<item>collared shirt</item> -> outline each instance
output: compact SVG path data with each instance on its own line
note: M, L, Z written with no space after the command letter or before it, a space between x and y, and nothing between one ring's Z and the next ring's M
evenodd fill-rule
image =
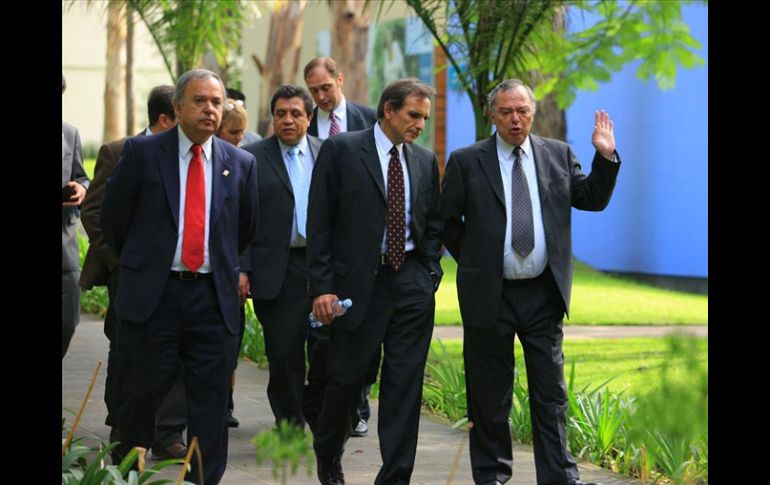
M311 176L314 164L313 156L309 148L307 136L303 136L297 145L298 149L298 159L304 168L308 179L307 187L309 188ZM291 247L306 247L306 238L298 234L297 227L297 216L295 207L292 224L290 244ZM287 173L291 173L291 168L289 165L288 155L289 145L284 144L281 140L276 137L278 141L282 157ZM292 186L294 192L296 188ZM309 198L308 193L305 198Z
M404 179L405 211L405 230L406 234L405 251L410 251L414 249L414 242L411 237L411 212L410 189L410 180L406 162L404 155L403 143L396 145L398 151ZM389 152L394 145L382 130L379 121L374 126L374 136L379 159L383 176L386 199L387 200L388 166L391 157ZM382 244L382 254L386 252L387 247L386 243L388 234L384 233Z
M176 271L189 271L182 263L181 259L184 230L186 191L186 186L188 170L193 154L191 150L193 143L184 133L180 126L177 126L179 142L178 147L180 194L179 206L178 239L171 270ZM202 145L202 157L204 169L205 191L205 214L204 255L203 265L197 271L203 273L211 272L209 252L209 239L212 184L212 135Z
M318 137L323 140L327 139L329 137L329 133L331 126L330 113L323 110L319 107L317 111L317 115ZM333 112L337 118L338 125L341 133L348 131L347 127L346 110L346 100L343 94L341 100Z
M496 133L497 154L503 183L506 209L506 223L503 262L503 279L521 279L534 278L542 273L548 261L547 251L535 165L531 142L529 135L521 146L523 152L521 158L522 167L526 178L532 205L534 230L534 248L526 258L522 258L512 247L511 225L512 203L512 174L515 157L513 154L514 146L509 144Z

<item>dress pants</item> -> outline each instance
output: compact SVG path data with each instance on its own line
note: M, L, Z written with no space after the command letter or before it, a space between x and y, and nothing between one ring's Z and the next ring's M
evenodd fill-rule
M428 270L415 258L409 256L397 273L385 265L379 268L371 301L361 325L353 331L337 330L332 322L327 363L328 383L314 435L314 447L318 461L328 467L341 456L350 433L350 412L359 404L362 387L382 345L383 350L378 417L378 433L383 464L374 484L409 483L414 466L419 424L424 369L433 329L435 304L432 279Z
M124 368L129 388L129 402L120 418L120 425L123 441L119 449L124 456L133 446L149 447L155 439L155 416L163 398L167 393L177 375L178 361L183 361L185 372L185 389L188 414L188 438L197 437L203 458L203 477L207 485L217 485L223 475L227 461L228 428L227 423L227 407L231 378L237 354L238 336L229 332L222 317L212 276L191 280L181 280L172 273L156 310L147 321L139 322L120 320L118 346L126 359ZM185 479L200 484L197 460L192 460L192 469Z
M464 327L464 356L469 420L474 423L470 433L470 454L474 482L481 483L497 480L504 483L512 476L512 440L508 419L511 411L514 372L513 339L517 334L522 344L527 372L533 431L535 465L538 485L561 484L578 476L576 462L567 449L567 434L566 416L568 405L566 388L563 373L562 332L564 309L561 297L550 270L546 269L540 276L528 280L504 280L501 301L496 320L490 327Z

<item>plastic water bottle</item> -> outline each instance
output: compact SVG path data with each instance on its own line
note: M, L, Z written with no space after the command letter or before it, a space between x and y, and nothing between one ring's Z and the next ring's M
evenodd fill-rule
M345 299L340 301L339 299L335 299L332 306L334 317L340 316L345 314L348 309L352 306L352 299ZM325 324L315 319L312 310L308 317L309 323L312 328L322 328Z

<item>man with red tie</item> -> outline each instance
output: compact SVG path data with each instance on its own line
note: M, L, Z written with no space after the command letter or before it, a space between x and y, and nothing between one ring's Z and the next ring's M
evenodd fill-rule
M412 78L395 81L385 88L378 104L378 122L370 129L339 134L326 140L320 150L311 178L307 223L307 247L310 290L315 316L330 328L327 368L328 381L320 414L313 430L318 476L321 484L345 484L341 461L346 440L350 434L349 412L360 400L360 391L382 345L383 351L378 418L378 431L383 464L374 484L409 483L415 460L424 368L432 333L435 305L434 294L442 273L439 263L442 227L439 210L439 187L437 162L433 152L412 144L423 130L430 113L432 88ZM351 298L354 304L345 315L332 319L332 304L336 298Z
M155 136L128 138L116 170L108 182L100 217L105 239L119 257L120 272L116 306L119 318L119 351L124 354L130 390L127 407L120 424L124 439L118 450L123 455L135 446L148 447L153 442L155 410L176 375L177 358L184 362L188 411L188 443L196 436L203 456L203 478L206 484L218 484L226 466L228 429L226 423L230 380L238 350L239 303L238 299L239 255L251 242L257 229L257 177L255 157L213 136L220 123L225 99L225 88L220 78L208 70L194 69L180 76L173 100L179 127ZM196 459L187 480L200 483Z

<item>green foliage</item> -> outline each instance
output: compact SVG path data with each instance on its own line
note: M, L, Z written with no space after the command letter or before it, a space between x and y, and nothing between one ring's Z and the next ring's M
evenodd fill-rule
M436 339L430 349L423 385L423 403L434 413L443 415L453 422L457 422L467 414L467 407L464 366L461 360L453 359L440 339Z
M240 355L253 361L263 367L267 365L267 355L266 357L264 334L261 325L257 319L253 309L253 302L248 298L245 304L245 310L246 322L240 351Z
M240 44L241 26L256 15L259 7L258 3L241 0L125 0L137 12L152 36L164 61L168 71L175 83L178 76L190 69L200 66L205 52L209 49L214 55L219 65L227 65L230 51Z
M285 420L280 420L277 427L262 432L253 438L252 442L256 447L256 461L259 466L269 458L272 464L272 474L274 478L279 478L282 484L286 484L289 475L295 475L300 464L304 460L308 476L312 474L314 459L310 434L306 433L303 427Z
M694 51L701 48L681 19L682 2L637 0L620 3L614 0L586 1L545 0L534 2L519 0L501 2L493 0L406 0L408 4L425 24L457 73L458 82L471 99L476 122L476 140L486 138L490 134L491 122L487 116L486 96L496 84L508 78L518 77L534 87L538 98L553 92L560 107L565 108L573 102L577 90L596 90L599 82L608 82L613 74L630 62L639 62L636 75L642 79L654 78L661 89L673 88L677 65L687 68L703 65L703 61ZM590 14L599 16L600 20L592 27L570 32L563 26L568 6L579 16Z
M62 485L117 485L126 484L137 485L141 484L156 485L175 483L177 480L163 479L149 481L161 470L170 465L182 463L183 459L173 459L161 461L141 472L131 469L139 457L136 449L132 449L118 465L104 465L111 452L119 444L115 442L95 449L82 445L83 437L73 439L62 456ZM62 418L62 435L66 434L65 418ZM193 485L189 481L184 481L183 485ZM87 461L91 456L91 463Z
M89 290L81 290L80 295L80 307L82 312L97 314L103 318L106 314L109 302L109 296L106 286L97 286ZM89 246L89 242L86 236L78 229L77 234L79 249L80 268L82 269L83 263Z
M523 443L532 443L532 432L531 411L529 401L529 393L527 388L522 385L520 374L521 376L520 366L517 365L514 375L513 390L513 399L509 419L513 438Z
M667 325L708 324L708 296L680 292L659 288L617 276L605 274L577 260L575 266L570 317L567 323L571 325ZM436 325L458 325L462 323L457 297L456 276L456 263L452 257L443 257L441 263L444 275L436 295L436 306L435 321Z

